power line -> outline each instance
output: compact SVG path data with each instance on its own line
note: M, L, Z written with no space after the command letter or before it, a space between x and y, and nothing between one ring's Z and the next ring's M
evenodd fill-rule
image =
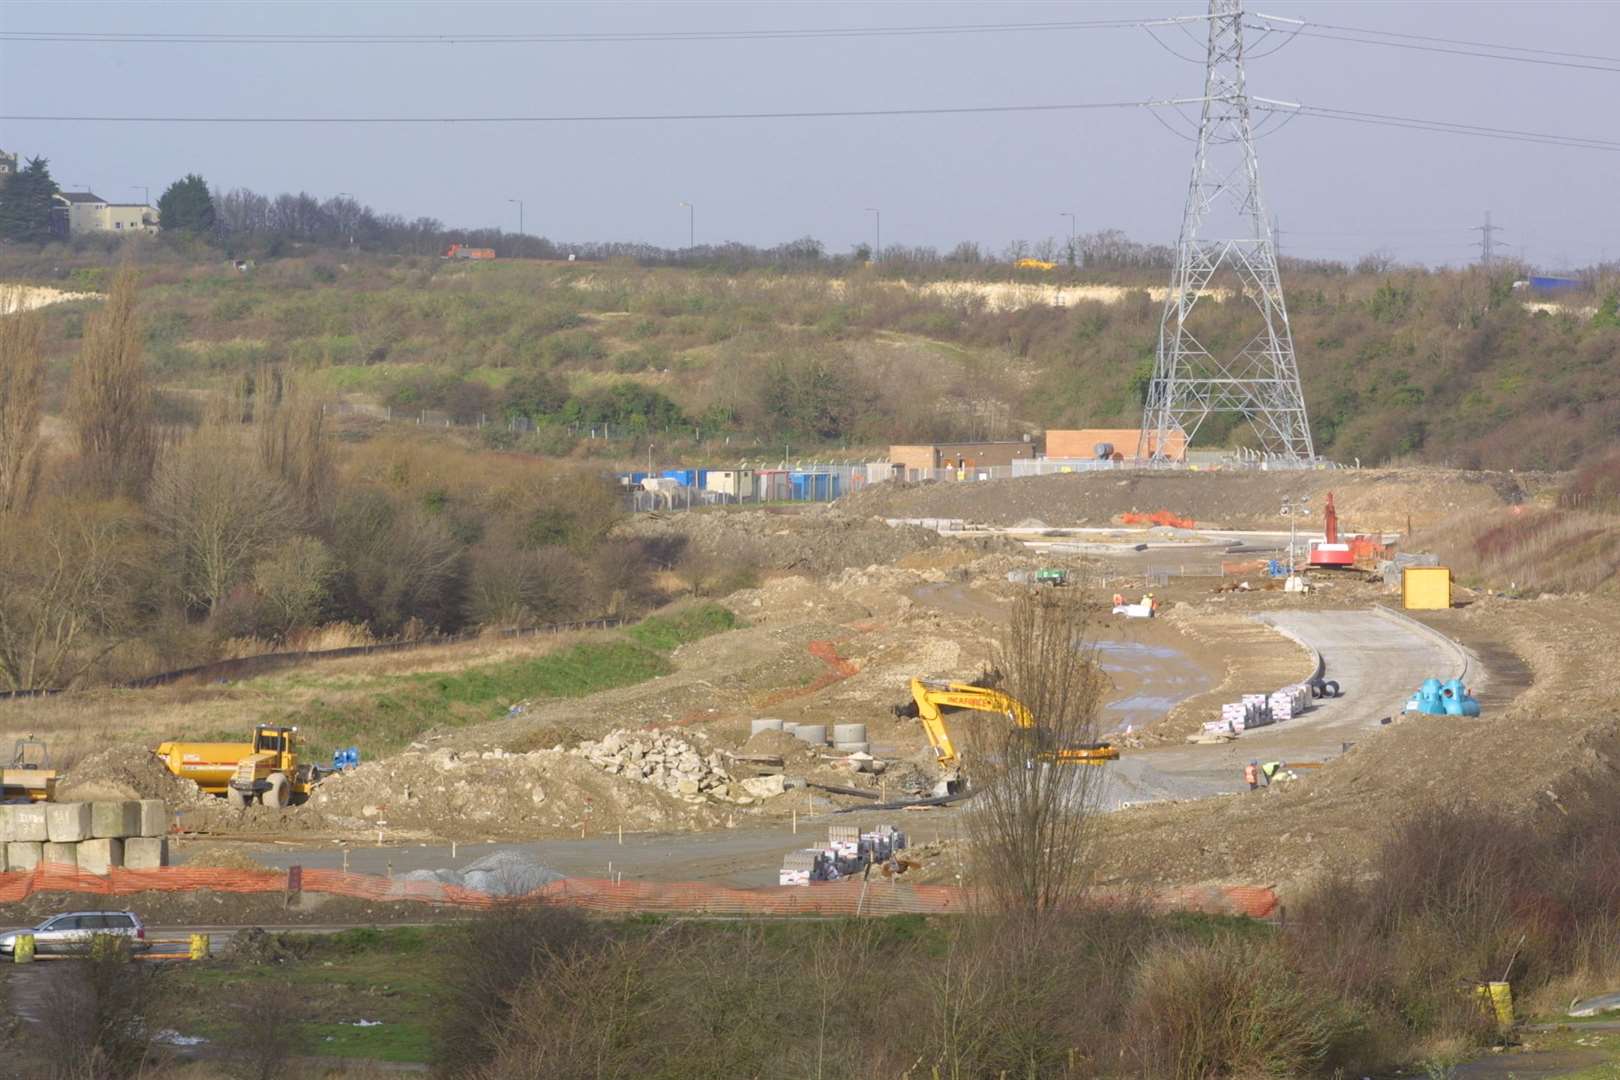
M1168 102L1150 101L1120 101L1112 102L1014 105L748 112L474 116L270 116L78 115L0 114L0 120L15 122L165 123L180 124L338 124L357 125L595 123L760 120L992 114L1156 107Z
M1256 108L1274 111L1296 111L1307 116L1384 126L1582 149L1589 149L1620 153L1620 141L1446 121L1270 101L1256 98Z
M1390 47L1416 51L1502 60L1513 62L1555 67L1598 71L1620 74L1620 59L1610 60L1605 63L1594 63L1529 56L1508 55L1503 52L1487 52L1473 49L1350 36L1338 33L1317 31L1309 28L1301 28L1293 31L1296 35L1335 41Z
M0 41L24 43L119 44L399 45L566 44L591 43L786 40L1046 32L1098 29L1128 29L1143 26L1144 19L1122 19L828 28L679 31L628 31L587 33L346 34L289 33L280 34L88 31L0 31Z
M1560 59L1594 61L1609 65L1620 65L1620 57L1471 40L1382 30L1334 24L1312 22L1305 24L1306 28L1317 32L1324 30L1399 39L1436 45L1443 45L1556 58ZM1274 22L1284 22L1291 28L1296 22L1291 19L1281 19L1256 13L1254 17ZM1498 57L1504 59L1516 59L1513 57ZM1394 44L1384 42L1378 44Z

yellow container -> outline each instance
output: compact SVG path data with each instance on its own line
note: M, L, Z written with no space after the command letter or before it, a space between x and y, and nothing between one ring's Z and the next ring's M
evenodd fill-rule
M13 956L14 962L19 964L33 962L35 957L36 940L33 934L21 934L14 939L13 950Z
M210 937L206 934L194 933L190 935L189 952L189 959L195 961L208 959L210 952Z
M1511 1029L1515 1021L1513 1004L1510 984L1506 982L1493 982L1477 985L1476 994L1481 1000L1482 1006L1493 1012L1499 1028L1503 1030Z
M1451 571L1446 567L1405 567L1402 574L1403 607L1408 610L1441 610L1450 609L1452 600L1451 593L1452 580Z

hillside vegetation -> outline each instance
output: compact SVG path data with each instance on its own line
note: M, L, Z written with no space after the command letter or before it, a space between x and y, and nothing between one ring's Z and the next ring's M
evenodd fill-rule
M550 453L572 453L593 427L617 438L598 452L627 454L618 437L680 439L723 459L744 448L789 447L808 453L933 438L1006 437L1051 426L1135 424L1150 376L1161 308L1145 292L1162 284L1150 271L1063 273L1064 281L1108 281L1129 288L1118 301L997 310L971 289L927 291L867 268L846 272L647 268L634 265L519 261L467 266L434 258L324 254L268 261L243 274L223 262L195 266L165 252L143 270L141 304L147 357L174 419L186 420L198 390L216 387L265 362L305 371L322 394L391 406L403 415L431 409L461 421L524 415L540 424L532 435L491 434L492 440ZM1319 450L1340 460L1372 464L1403 456L1471 468L1565 468L1620 430L1620 282L1600 280L1595 294L1564 308L1528 311L1507 270L1335 272L1303 268L1287 280L1296 343ZM1205 298L1196 331L1212 349L1236 350L1248 331L1246 300ZM61 362L76 349L90 302L49 308L44 332L46 353ZM1243 443L1247 427L1218 416L1203 429L1201 444ZM102 286L105 272L86 267L72 275L80 287Z

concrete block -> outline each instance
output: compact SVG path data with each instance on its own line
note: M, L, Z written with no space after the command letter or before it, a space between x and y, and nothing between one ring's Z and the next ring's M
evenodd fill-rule
M169 830L170 817L166 803L161 799L139 800L139 836L144 837L166 836Z
M49 804L11 805L10 832L10 842L42 842L48 839L47 808Z
M162 837L137 837L124 840L123 865L129 869L154 869L169 866L167 839Z
M0 844L11 842L12 818L13 804L0 804Z
M32 871L41 863L43 842L21 841L13 841L6 844L6 856L9 869L17 871Z
M74 867L78 864L77 844L70 843L46 842L43 846L40 861L49 866L61 866Z
M44 804L48 831L47 840L58 843L71 843L91 839L91 804L79 802Z
M77 845L78 865L81 871L101 875L107 874L111 868L122 867L124 859L124 840L115 838L88 839Z
M7 844L0 842L0 873L8 872L11 868L6 854Z
M91 838L123 838L140 835L141 811L139 801L125 801L91 802Z

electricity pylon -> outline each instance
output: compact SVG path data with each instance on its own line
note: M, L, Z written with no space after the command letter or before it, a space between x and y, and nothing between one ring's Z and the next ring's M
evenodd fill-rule
M1262 194L1244 67L1243 13L1240 0L1210 0L1205 90L1191 178L1170 286L1164 309L1154 373L1147 398L1137 456L1160 461L1174 455L1180 441L1190 444L1211 413L1242 413L1258 435L1262 450L1272 458L1307 463L1314 452L1271 232ZM1240 294L1258 309L1261 328L1234 356L1214 355L1189 330L1188 320L1218 270L1224 266L1235 272Z

